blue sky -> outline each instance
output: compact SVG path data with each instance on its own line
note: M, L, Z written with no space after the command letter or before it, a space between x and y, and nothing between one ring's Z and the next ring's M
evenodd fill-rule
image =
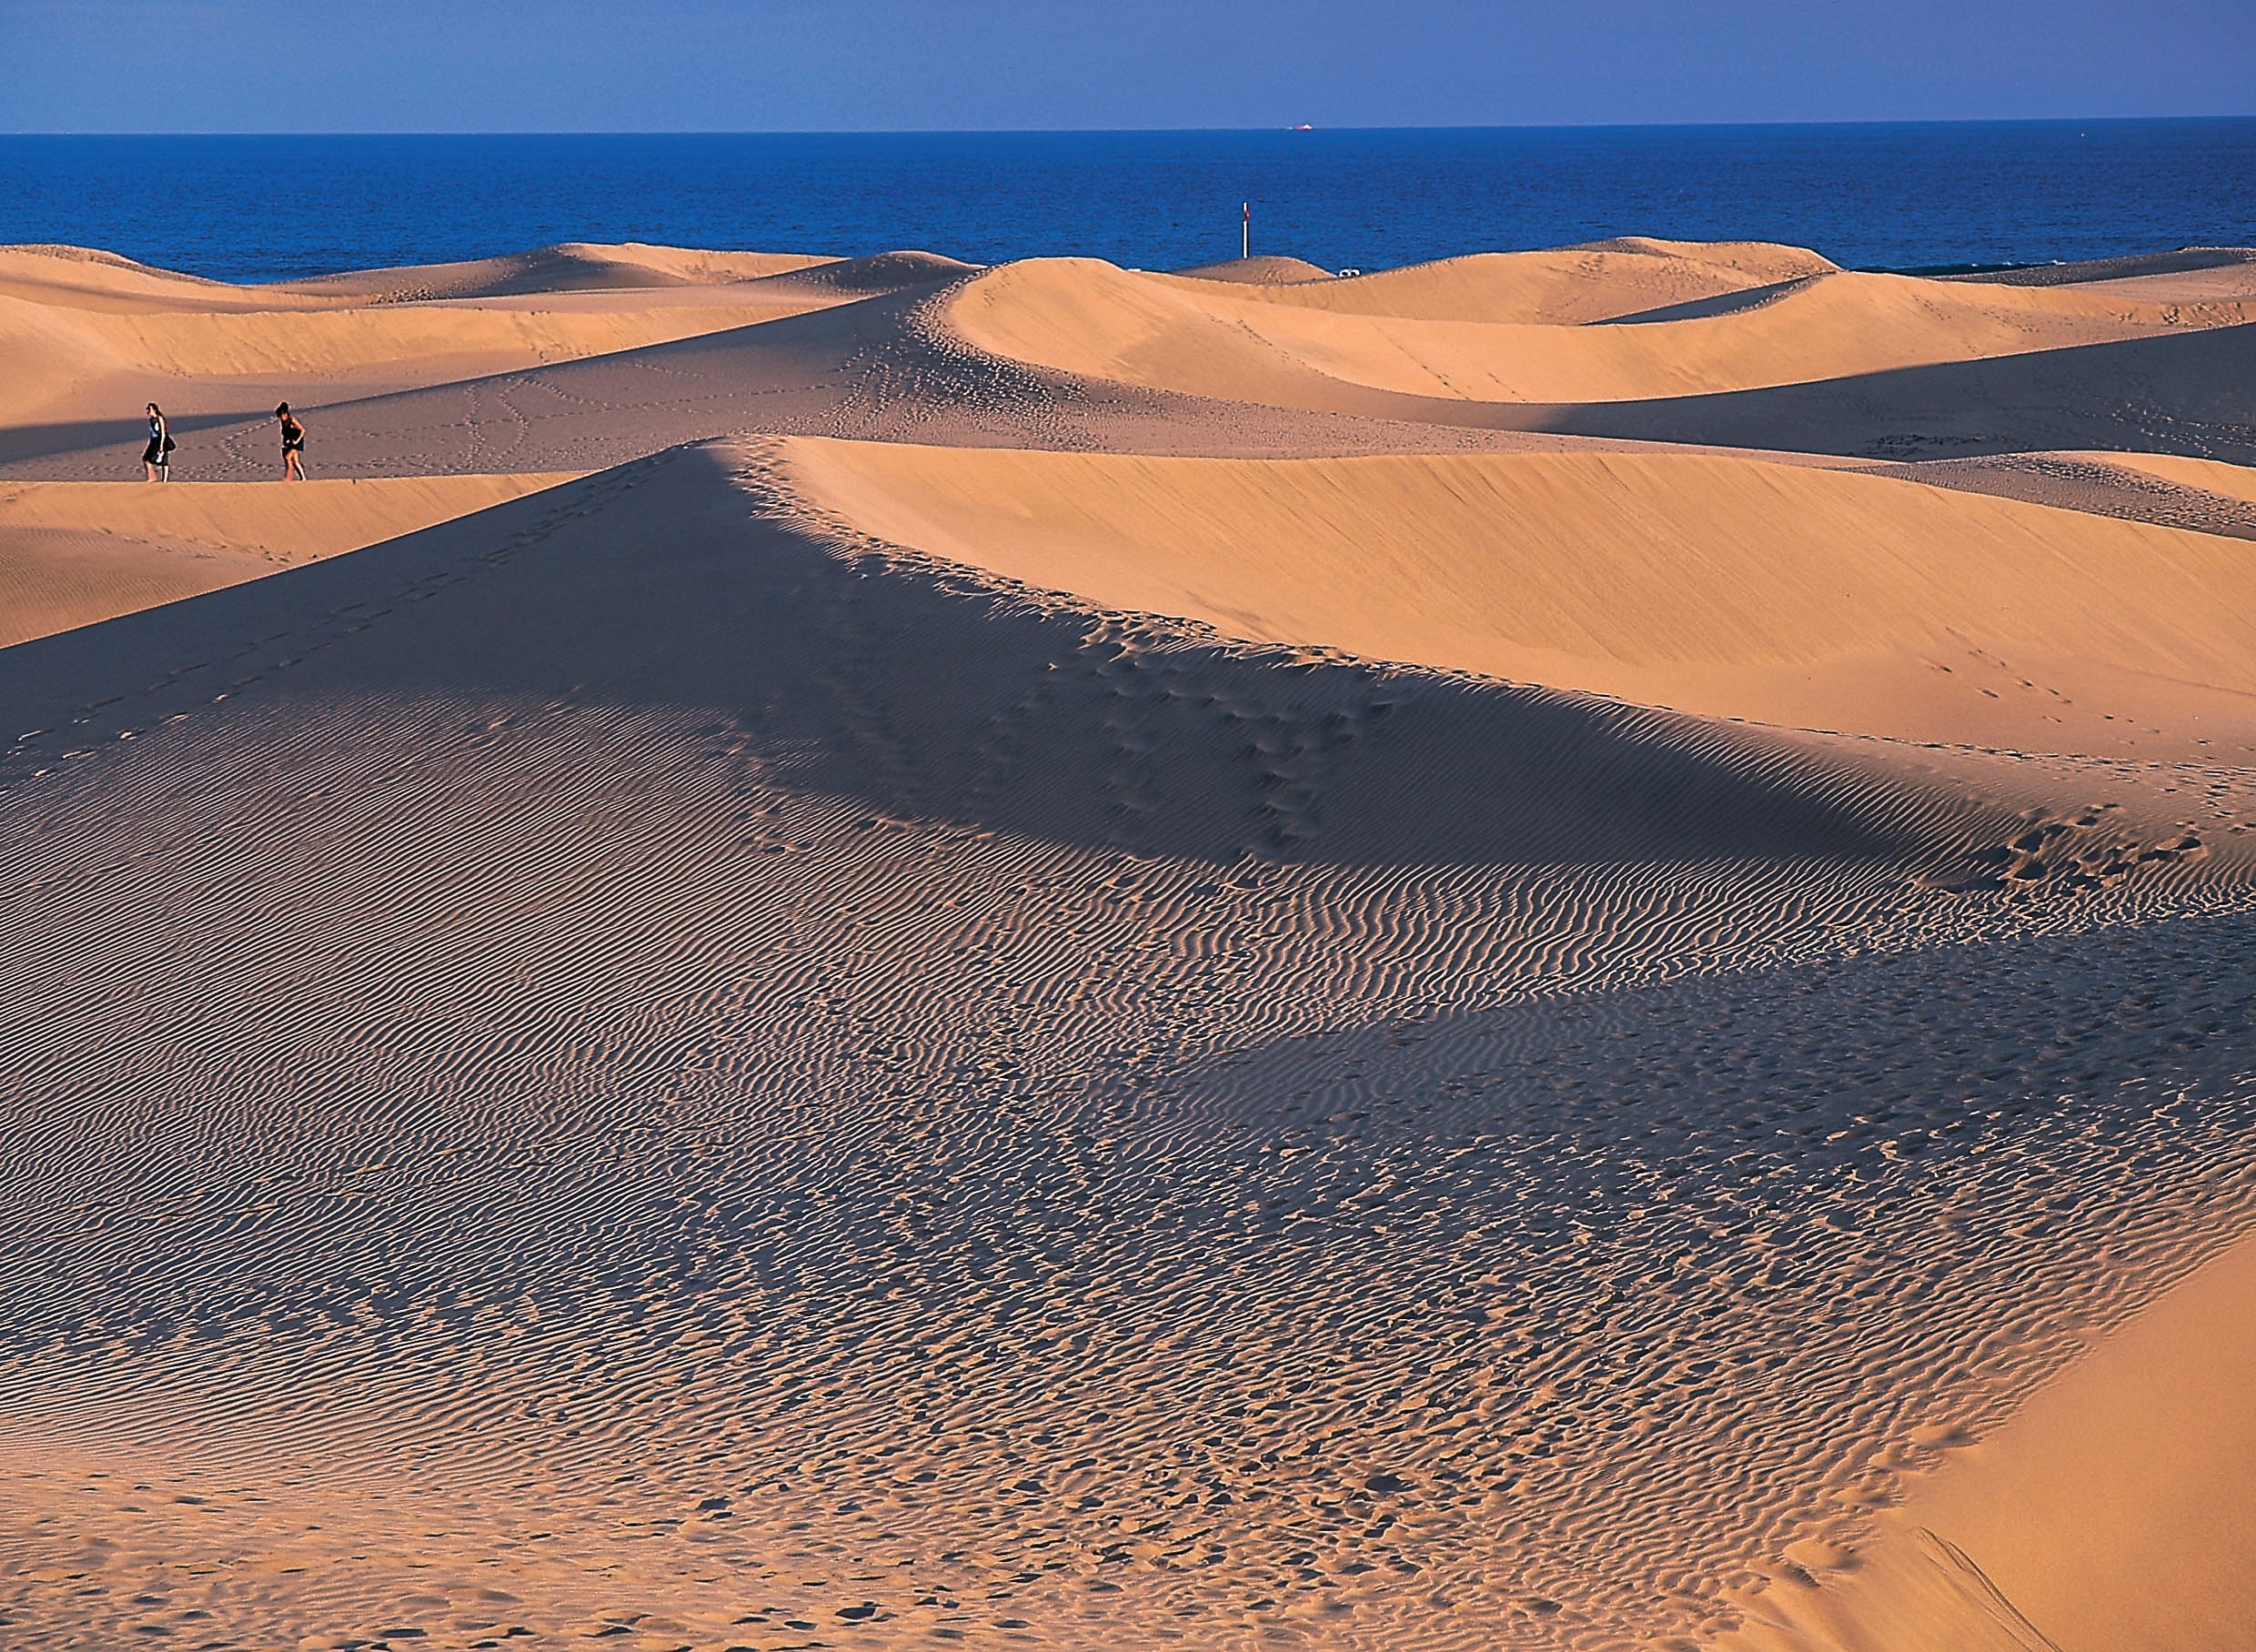
M2256 114L2256 0L0 0L0 130L17 132L555 131L1012 129L1330 126L1488 126Z

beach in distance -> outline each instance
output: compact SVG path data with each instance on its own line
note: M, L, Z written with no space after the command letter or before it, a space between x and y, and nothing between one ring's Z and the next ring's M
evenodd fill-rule
M1244 241L1234 175L1228 217L1128 246L985 244L847 224L726 251L654 229L348 258L302 228L186 258L56 216L0 252L0 1647L377 1649L1372 1648L1374 1652L2217 1652L2256 1638L2256 257L2230 212L2205 236L2095 215L2091 240L1879 225L1872 247L1646 220L1495 251L1472 231L1390 255L1398 227ZM2245 146L2256 123L2184 123L2183 142Z

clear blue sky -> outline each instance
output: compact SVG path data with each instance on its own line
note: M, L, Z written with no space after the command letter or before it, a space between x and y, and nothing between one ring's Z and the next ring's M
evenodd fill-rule
M1536 125L2256 115L2256 0L0 0L0 131L58 132L833 130Z

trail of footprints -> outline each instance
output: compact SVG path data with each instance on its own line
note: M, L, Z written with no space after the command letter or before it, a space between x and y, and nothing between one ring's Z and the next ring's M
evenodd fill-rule
M1982 849L1968 858L1976 870L1964 877L1932 880L1933 886L1960 892L1985 890L2110 890L2143 868L2196 864L2211 853L2198 833L2190 831L2150 842L2120 829L2120 803L2102 803L2073 814L2057 814L2039 809L2024 813L2025 828L2006 841Z

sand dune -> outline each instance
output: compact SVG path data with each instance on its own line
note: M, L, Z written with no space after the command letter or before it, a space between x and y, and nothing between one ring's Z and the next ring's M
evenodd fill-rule
M1472 255L1338 280L1315 266L1300 266L1290 281L1272 291L1264 276L1233 277L1235 265L1224 264L1176 272L1180 276L1215 279L1251 278L1265 283L1256 296L1268 301L1329 311L1420 319L1566 326L1610 319L1669 306L1768 287L1834 271L1828 261L1804 250L1754 243L1705 245L1626 239L1552 252ZM1256 270L1278 261L1255 259Z
M842 519L875 537L1125 609L1192 618L1248 640L1290 640L1758 721L1929 741L2244 761L2256 753L2256 646L2241 603L2251 556L2241 543L1846 473L1707 457L1563 455L1280 462L1148 459L799 441L785 449L786 469Z
M163 396L168 380L227 378L299 382L309 386L368 379L389 383L428 377L468 378L550 360L596 355L748 323L742 307L672 306L646 310L598 312L447 307L412 304L334 311L144 313L80 312L63 344L52 312L27 314L14 305L0 310L0 335L12 351L28 345L53 356L66 348L76 362L97 368L106 380L128 377Z
M1941 277L1948 280L1989 285L2042 287L2110 285L2119 282L2147 282L2187 277L2219 278L2239 283L2238 290L2244 290L2252 278L2251 266L2256 266L2256 249L2241 247L2188 247L2168 252L2035 266L2022 268Z
M2234 903L2245 789L2201 799L2206 860L2168 849L2116 881L1951 896L1930 886L2065 801L2153 845L2185 815L2152 769L1955 758L1968 771L1414 669L1240 645L835 539L757 447L678 453L366 551L0 653L0 692L28 733L6 756L16 909L7 1191L12 1256L9 1497L104 1564L16 1570L12 1620L97 1639L201 1612L283 1637L558 1639L656 1620L675 1644L893 1643L903 1631L1079 1641L1149 1626L1221 1644L1278 1624L1397 1645L1590 1644L1720 1627L1768 1555L1855 1520L1809 1490L1875 1485L1874 1450L1936 1415L1992 1416L2074 1348L2070 1325L2180 1273L2241 1212L2237 1137L2159 1135L2145 1101L2105 1113L2144 1167L2022 1111L2089 1069L2141 1073L2202 1120L2231 1116L2231 1037L2161 1047L2099 1010L2131 985L2173 1024L2239 1025L2248 972L2186 969L2187 950L2241 946L2244 920L2143 929L2140 915ZM1972 1108L1942 1091L2032 1013L2056 1035L2008 1059ZM2008 1273L1993 1255L2032 1178L2060 1214ZM145 1338L149 1301L199 1302L192 1338ZM235 1560L224 1596L174 1564L218 1542ZM1876 1043L1936 1063L1842 1083ZM2180 1224L2127 1221L2158 1197L2201 1213ZM676 1534L618 1556L619 1530Z
M0 1643L32 1649L122 1646L738 1648L1137 1646L1825 1651L2220 1646L2246 1620L2244 1355L2256 1192L2256 654L2248 593L2254 327L2131 287L2237 268L2171 265L2050 287L1852 276L1794 248L1627 241L1339 278L1270 266L1159 276L1062 259L982 271L927 253L821 262L625 246L245 290L69 251L0 251L12 378L0 419ZM157 362L191 476L272 475L271 392L305 384L317 481L124 484Z
M0 391L0 420L22 423L130 408L138 397L196 411L233 389L236 408L294 397L301 406L340 394L464 379L733 328L944 278L967 267L917 253L845 260L652 247L567 246L479 263L368 272L272 287L230 287L69 248L0 247L0 348L23 367Z
M269 484L114 484L45 483L0 486L0 647L272 573L281 568L338 554L499 504L569 479L569 474Z
M1812 1556L1813 1572L1757 1597L1751 1623L1731 1644L1801 1652L1922 1652L1949 1648L2092 1652L2130 1646L2186 1652L2237 1644L2256 1619L2255 1540L2245 1516L2245 1490L2256 1464L2256 1249L2244 1242L2211 1262L2117 1335L2103 1338L1999 1432L1976 1443L1960 1431L1929 1431L1948 1464L1920 1477L1865 1555Z
M452 367L402 358L385 370L422 388L337 381L309 398L301 381L208 386L167 408L202 418L198 474L221 480L267 473L273 437L258 400L293 393L322 410L315 430L325 475L602 468L681 441L760 430L915 440L1238 454L1558 448L1561 437L1918 458L2029 449L2127 448L2256 461L2256 413L2243 361L2256 328L2179 327L2104 344L2021 349L2029 340L2116 327L2104 301L2035 289L2009 300L2070 307L2001 312L1975 287L1840 275L1755 296L1734 314L1623 327L1500 327L1347 317L1228 295L1289 290L1197 284L1067 262L1003 270L950 287L962 267L911 257L861 265L895 291L830 287L821 309L687 339L440 384ZM108 423L141 392L106 354L104 375L0 430L0 476L115 478L136 444L131 418ZM1607 402L1649 372L1667 381L1816 375L1829 358L1900 356L1949 344L1955 317L2006 356L1727 392ZM1419 394L1348 380L1224 318L1224 301L1302 329L1344 327L1348 371L1432 389ZM1591 398L1567 402L1489 401L1439 392L1524 369L1507 341L1526 336L1525 385ZM1463 372L1432 353L1412 359L1369 327L1440 327L1418 347L1455 350L1458 326L1474 337ZM50 383L89 369L86 340L45 320ZM594 328L625 325L605 314L478 315L477 327ZM851 265L755 281L804 309L811 284L849 281ZM1868 299L1886 312L1861 346ZM1761 259L1733 279L1773 273ZM1067 365L1028 366L1047 350Z
M1727 392L2133 337L2177 327L2238 324L2250 315L2237 300L2193 310L2058 289L1949 287L1898 277L1835 272L1785 283L1761 302L1717 314L1641 325L1572 327L1430 318L1240 297L1236 287L1206 290L1083 262L1042 260L1008 267L971 282L951 301L950 318L970 341L996 354L1067 373L1258 400L1264 387L1314 395L1325 380L1414 396L1486 401L1629 401Z
M881 296L724 333L477 379L354 398L308 413L323 475L402 476L456 471L599 469L720 433L795 431L854 438L1198 453L1339 452L1570 446L1555 438L1248 405L1070 378L1000 360L972 348L945 330L930 292ZM0 428L0 475L13 477L114 476L138 458L139 426L113 419L98 427L78 421ZM275 425L264 411L244 418L208 418L196 428L196 474L236 478L272 474Z
M1172 272L1178 277L1198 280L1264 286L1335 280L1334 271L1300 258L1276 256L1250 257L1191 267Z
M1909 459L2067 449L2140 450L2256 465L2256 325L2241 325L1966 361L1950 361L1839 379L1614 406L1556 404L1517 410L1523 427L1616 439L1682 442Z
M2078 455L2072 457L2106 463L2158 478L2169 483L2244 502L2256 503L2256 467L2181 456L2132 452Z
M620 288L640 289L743 284L820 267L833 260L801 255L721 252L636 244L565 244L509 256L458 263L377 269L269 283L237 285L148 267L99 250L60 246L0 246L0 295L60 306L106 311L145 309L268 311L276 309L358 307L372 303L468 300Z
M159 306L177 309L255 304L247 290L221 282L156 268L97 249L55 245L0 245L0 296L58 307L126 311L138 307Z
M486 298L574 291L738 284L820 267L830 260L807 256L700 250L634 243L606 245L567 243L519 255L459 263L362 271L279 283L261 289L366 303Z
M1874 466L1869 472L1942 488L1992 494L2063 509L2245 540L2256 539L2256 473L2247 467L2180 456L2089 452L2010 453L1959 459L1928 459L1898 466Z

